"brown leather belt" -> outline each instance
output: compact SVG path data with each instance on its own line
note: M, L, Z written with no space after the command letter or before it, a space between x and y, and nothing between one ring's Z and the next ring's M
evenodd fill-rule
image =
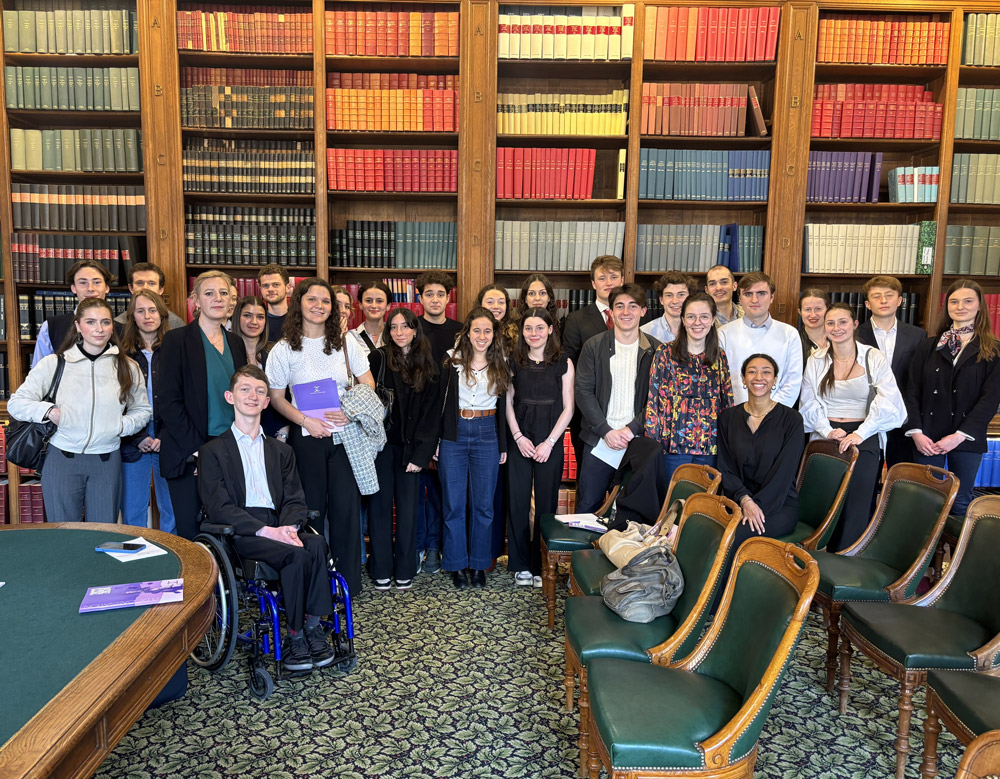
M496 409L481 410L463 409L459 409L459 414L462 419L470 419L493 416L496 414Z

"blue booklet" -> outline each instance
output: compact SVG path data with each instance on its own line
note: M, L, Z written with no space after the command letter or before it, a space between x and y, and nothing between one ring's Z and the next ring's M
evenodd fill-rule
M146 606L183 601L183 579L172 580L158 580L125 584L93 587L89 588L79 608L79 613L83 613L141 606Z
M331 430L338 431L343 428L332 424L325 419L325 414L330 411L341 411L337 380L331 379L322 379L317 381L296 384L291 387L296 407L307 416L321 420Z

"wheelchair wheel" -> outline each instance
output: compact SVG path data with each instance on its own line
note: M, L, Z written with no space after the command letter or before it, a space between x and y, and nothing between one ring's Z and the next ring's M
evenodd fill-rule
M192 652L190 656L195 663L211 672L215 672L225 667L231 659L237 643L238 623L239 618L237 584L235 575L228 555L222 543L216 537L205 534L200 534L193 540L208 551L216 561L219 571L215 588L216 606L216 616L204 638Z
M355 669L358 661L356 656L352 656L344 660L335 663L333 667L344 674L349 673Z
M250 693L256 698L260 700L267 700L273 692L274 688L274 679L270 672L261 665L256 665L251 668L250 676L248 682Z

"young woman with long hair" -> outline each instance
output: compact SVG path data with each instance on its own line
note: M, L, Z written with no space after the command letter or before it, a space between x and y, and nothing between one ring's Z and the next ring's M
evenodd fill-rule
M42 490L48 522L80 521L84 513L90 522L116 522L121 506L122 472L120 454L121 435L129 436L144 428L151 418L152 413L139 367L120 351L110 307L102 298L87 298L78 305L71 330L55 353L40 360L8 401L8 413L15 419L38 422L51 421L56 425L41 472ZM55 374L60 358L65 362L54 404L43 400Z
M509 296L505 288L496 284L490 284L483 287L478 293L476 305L485 308L492 314L498 325L498 331L508 355L512 352L518 337L518 327L513 315L511 308Z
M289 443L293 448L308 507L322 513L316 530L325 533L332 553L338 558L338 569L344 575L351 592L361 592L360 492L338 430L350 422L342 410L327 412L323 420L308 416L298 409L294 393L295 385L327 379L335 379L340 397L353 379L374 386L366 354L355 337L346 335L339 314L334 312L335 290L323 279L312 277L298 282L291 296L283 337L271 348L265 371L269 381L271 404L277 412L292 422ZM286 400L286 391L293 387L293 403Z
M391 292L388 286L383 280L371 279L361 284L357 296L357 302L364 315L364 321L351 331L360 339L365 349L370 353L388 343L385 316L391 300Z
M267 306L263 299L254 295L242 297L237 303L232 316L233 330L243 341L249 362L262 369L266 363L267 341Z
M512 379L507 391L506 416L510 439L508 443L508 570L514 575L515 585L541 587L541 556L538 518L545 514L555 514L563 464L563 434L568 426L574 410L574 366L562 351L551 314L544 307L525 310L520 322L520 333L511 366ZM532 493L534 491L534 530L529 519Z
M561 329L561 321L557 314L557 303L553 287L549 279L544 274L534 273L526 277L521 287L518 305L518 319L523 319L526 311L535 308L543 308L547 310L550 316L556 324L557 329Z
M337 285L332 285L331 288L334 302L339 319L342 331L346 333L350 330L350 324L353 314L353 299L350 293L345 287Z
M914 442L917 462L946 467L960 478L960 487L952 509L953 514L964 515L972 498L973 487L983 455L987 450L987 428L1000 403L1000 347L993 332L982 290L977 282L960 278L950 286L937 331L913 355L906 391L907 424L906 433Z
M848 490L841 519L834 531L830 544L831 551L840 551L852 545L862 534L869 522L873 495L879 470L880 442L885 433L898 427L906 420L906 410L889 363L882 351L856 341L857 324L852 306L839 302L830 305L825 314L825 334L828 345L815 352L806 363L799 407L807 430L812 432L812 438L837 440L842 452L852 445L858 448L859 456Z
M717 420L721 411L732 405L733 397L728 361L719 343L716 325L716 301L705 292L697 292L684 299L680 312L678 335L672 342L658 346L653 358L645 417L645 435L662 444L666 472L669 480L676 467L684 463L697 463L715 466L717 451Z
M232 282L228 275L220 271L207 271L196 277L190 298L194 304L194 321L184 327L171 330L163 336L160 351L159 409L163 422L161 434L160 461L161 474L167 479L178 535L190 540L197 534L201 504L196 478L198 448L209 440L229 429L234 420L233 407L224 400L232 374L247 362L246 351L242 338L223 327L229 314Z
M470 312L445 363L442 381L446 383L439 454L439 468L444 502L443 569L451 572L455 588L464 589L470 585L484 587L486 580L485 570L492 564L491 540L494 517L494 500L499 466L506 461L506 421L504 411L504 397L510 382L510 370L493 315L485 308L477 307ZM471 521L466 532L466 506L471 505Z
M160 355L159 350L164 334L170 330L169 312L161 296L150 289L138 289L129 304L120 350L137 363L143 375L148 399L152 409L152 418L145 429L128 438L123 438L121 449L123 489L122 496L122 517L125 524L146 528L150 496L150 482L152 478L159 514L159 529L171 533L175 532L175 519L166 480L161 475L159 462L160 436L163 424L158 408Z
M441 414L441 389L440 372L433 360L429 343L423 333L420 319L410 309L400 308L390 314L386 327L385 345L369 354L372 376L394 399L386 424L387 442L375 461L380 490L369 499L369 531L371 546L370 572L377 590L387 590L393 582L398 590L410 589L417 570L416 528L420 473L431 464L440 432ZM393 507L395 503L395 532L393 528Z
M829 296L826 292L818 288L807 288L800 291L799 299L799 313L801 324L798 328L803 350L803 362L804 366L812 354L827 346L827 339L825 325L825 315L831 304Z

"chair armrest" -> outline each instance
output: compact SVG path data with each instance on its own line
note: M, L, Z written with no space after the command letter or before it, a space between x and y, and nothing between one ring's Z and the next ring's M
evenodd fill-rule
M234 535L234 531L231 525L219 524L206 521L203 521L200 526L201 532L212 535L221 536L230 536Z

